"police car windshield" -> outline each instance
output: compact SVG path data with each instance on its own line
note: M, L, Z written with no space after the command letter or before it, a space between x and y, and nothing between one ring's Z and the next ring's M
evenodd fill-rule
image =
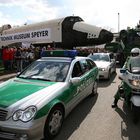
M70 64L70 62L66 62L54 61L36 61L31 65L17 77L21 78L28 79L40 80L56 82L61 82L65 81L68 71Z
M131 72L135 74L140 74L140 56L136 57L132 57L128 62L129 63L128 70Z
M88 56L94 61L107 61L108 63L109 59L109 56L105 54L95 54Z

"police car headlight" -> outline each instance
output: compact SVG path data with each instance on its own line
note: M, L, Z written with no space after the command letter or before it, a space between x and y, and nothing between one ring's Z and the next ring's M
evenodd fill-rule
M129 78L129 83L134 86L139 87L140 87L140 80L130 80Z
M29 107L24 110L18 110L14 113L12 118L13 118L14 121L16 121L20 120L24 122L27 122L31 120L35 115L37 111L37 108L35 106L31 106Z
M101 71L105 71L107 69L103 68L102 67Z
M108 69L106 66L105 68L101 68L101 71L107 71Z
M100 71L106 71L106 68L99 68Z

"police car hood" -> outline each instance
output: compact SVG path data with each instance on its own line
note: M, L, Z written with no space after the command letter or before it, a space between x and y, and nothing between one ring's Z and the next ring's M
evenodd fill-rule
M94 61L98 68L105 68L109 66L110 64L110 62L104 61Z
M51 82L32 80L25 80L18 78L13 78L15 79L8 80L8 81L1 84L0 85L0 107L5 108L9 107L14 106L14 107L21 106L35 105L39 103L42 99L47 98L57 89L58 89L59 91L60 87L64 87L61 85L63 85L61 81L61 83Z

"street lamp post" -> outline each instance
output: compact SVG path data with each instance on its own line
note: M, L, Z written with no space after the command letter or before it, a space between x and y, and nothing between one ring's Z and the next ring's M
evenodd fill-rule
M118 34L120 30L120 13L118 13Z

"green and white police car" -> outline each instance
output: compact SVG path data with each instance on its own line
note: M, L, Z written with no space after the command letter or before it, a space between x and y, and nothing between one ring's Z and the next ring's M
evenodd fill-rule
M0 84L0 138L5 138L15 140L39 140L43 138L46 139L52 139L58 133L61 128L63 120L78 103L83 99L89 95L93 95L97 93L98 68L94 62L90 58L86 57L80 57L76 56L77 52L74 50L70 51L56 51L46 52L46 54L51 56L42 58L34 62L14 78Z

